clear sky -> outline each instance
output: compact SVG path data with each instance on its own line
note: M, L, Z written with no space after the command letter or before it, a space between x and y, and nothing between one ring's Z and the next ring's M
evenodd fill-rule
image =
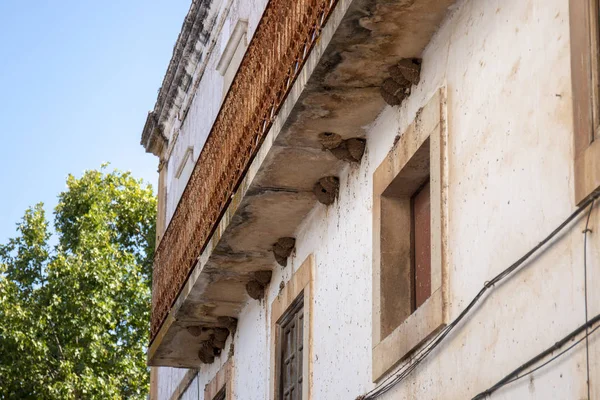
M144 151L139 142L146 115L153 107L176 40L191 0L32 0L0 0L0 244L14 235L15 226L26 208L42 200L50 220L58 193L65 189L65 180L68 173L80 176L85 169L98 169L103 162L111 162L111 167L131 171L133 175L151 182L155 187L157 179L157 159Z

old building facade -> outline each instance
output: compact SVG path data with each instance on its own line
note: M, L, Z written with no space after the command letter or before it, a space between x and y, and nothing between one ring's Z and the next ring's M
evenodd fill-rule
M600 290L600 212L596 206L600 181L599 6L595 0L194 0L184 23L155 106L145 125L141 144L159 158L159 206L148 365L152 366L150 398L155 399L503 399L600 399Z

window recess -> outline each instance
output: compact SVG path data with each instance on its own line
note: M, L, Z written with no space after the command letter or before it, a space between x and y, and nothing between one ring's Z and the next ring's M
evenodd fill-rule
M600 63L599 59L600 49L600 0L570 0L571 61L573 98L574 140L574 166L575 188L575 203L580 204L600 189Z
M311 400L312 352L312 328L311 311L313 295L312 290L312 282L314 262L311 254L296 271L271 304L271 381L270 400Z
M373 381L379 380L392 368L415 350L432 335L444 326L448 316L444 307L445 243L446 219L445 204L446 160L445 89L440 89L418 113L414 122L399 136L391 150L375 172L373 180Z
M225 388L224 388L212 399L215 400L226 400L226 393L227 393Z
M282 317L278 323L279 337L279 377L278 387L279 399L288 400L302 399L303 368L304 310L304 297L302 292Z
M412 218L411 223L412 245L412 252L411 256L412 260L413 298L412 312L416 311L431 295L431 227L430 187L429 177L427 177L426 182L413 196L411 200L411 210Z

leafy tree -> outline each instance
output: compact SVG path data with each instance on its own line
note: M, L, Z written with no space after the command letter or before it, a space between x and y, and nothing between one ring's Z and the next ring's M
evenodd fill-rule
M54 235L51 231L41 203L28 209L17 227L17 236L0 247L0 399L144 399L149 380L145 360L145 346L148 340L151 264L154 249L156 201L151 188L126 173L115 171L107 173L104 165L100 171L86 171L81 178L67 177L67 190L59 195L54 215Z

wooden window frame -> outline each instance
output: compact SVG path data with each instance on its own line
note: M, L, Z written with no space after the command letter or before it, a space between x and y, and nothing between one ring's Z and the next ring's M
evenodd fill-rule
M373 321L372 344L373 382L378 381L434 334L446 325L448 320L447 299L446 233L447 229L447 163L446 92L444 87L435 93L400 137L373 175ZM431 265L431 295L420 307L413 311L412 289L411 222L411 197L426 179L429 174L430 193ZM385 298L391 280L396 289L395 299ZM395 320L385 320L386 314L394 316Z
M302 377L302 400L312 400L312 371L313 349L312 345L313 339L313 319L312 315L313 305L313 294L314 258L311 254L295 272L292 277L284 286L271 304L271 315L270 319L271 331L271 353L270 400L280 400L279 389L280 376L281 372L279 357L280 353L280 331L278 323L298 298L302 294L304 312Z
M600 188L600 77L599 73L600 61L600 41L599 37L600 25L598 18L598 0L570 0L571 65L572 75L573 105L574 133L574 152L575 200L576 204L580 204L592 195L598 192Z
M300 340L296 337L294 340L294 353L302 352L303 356L303 347L304 336L303 332L304 316L304 294L302 291L284 313L277 322L277 335L278 339L276 346L278 366L278 377L277 388L278 398L282 399L285 398L286 383L285 380L285 372L283 366L286 354L285 349L285 344L283 339L284 335L284 330L286 330L289 324L292 324L294 320L297 325L294 328L298 334L302 323L302 339ZM303 373L299 377L293 378L300 381L300 389L302 390ZM302 367L303 363L303 360L296 360L296 363L300 362Z
M430 176L427 176L424 182L411 197L411 257L412 303L411 312L415 311L431 296L431 247L430 238L431 226ZM423 217L418 212L421 206L419 203L425 194L427 192L426 200L428 204L427 211L428 215L426 231L420 223L421 221L419 217ZM423 261L419 254L422 237L428 238L428 244L429 248L426 254L426 268L419 268L419 261ZM425 290L421 289L425 286Z
M234 363L233 358L229 358L223 365L212 380L205 386L204 395L204 400L218 400L216 399L230 400L234 400L233 391L233 383ZM222 396L223 390L225 393L225 397L220 398L217 396Z

